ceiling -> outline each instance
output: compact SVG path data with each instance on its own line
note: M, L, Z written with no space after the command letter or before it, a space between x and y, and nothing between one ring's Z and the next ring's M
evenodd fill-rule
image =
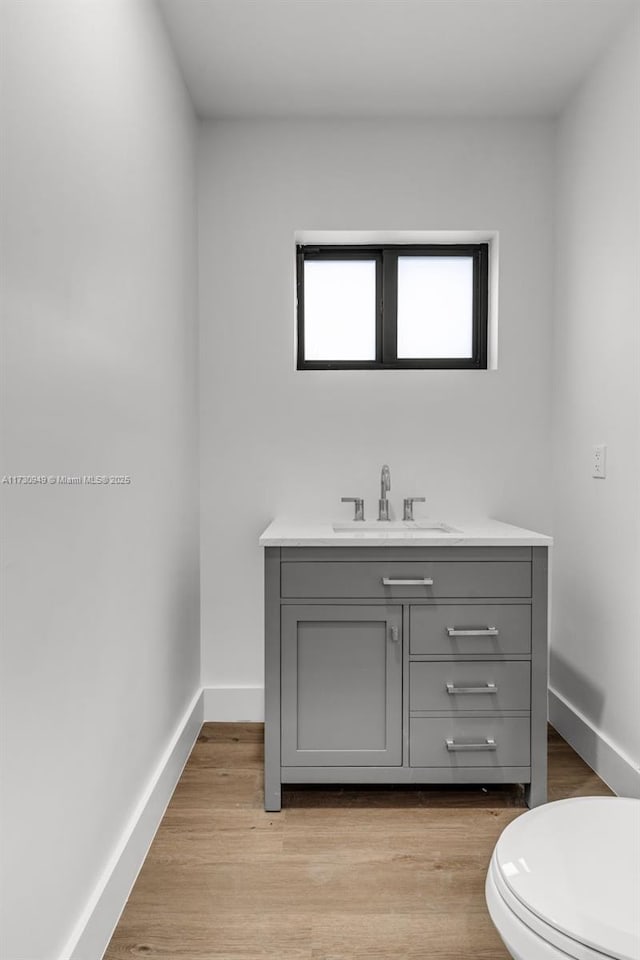
M205 118L368 118L549 116L557 113L623 24L640 0L158 0L198 115Z

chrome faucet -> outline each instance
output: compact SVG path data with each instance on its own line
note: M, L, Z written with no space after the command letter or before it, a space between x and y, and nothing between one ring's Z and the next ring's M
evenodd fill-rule
M354 521L365 521L364 512L364 498L348 497L342 497L340 502L352 502L355 508Z
M381 473L381 493L379 501L379 521L390 521L389 510L389 502L387 498L387 493L391 490L390 471L389 466L385 464L382 468Z
M409 497L404 499L403 506L403 520L412 522L414 521L413 508L413 504L416 502L425 502L425 497Z

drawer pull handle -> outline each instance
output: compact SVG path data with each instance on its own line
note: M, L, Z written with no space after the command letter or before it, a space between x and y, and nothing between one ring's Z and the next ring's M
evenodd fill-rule
M498 688L496 684L491 682L481 686L457 686L453 683L447 682L446 685L447 693L450 695L461 694L498 694Z
M409 579L395 579L386 577L382 577L382 582L384 586L426 586L433 585L433 579L429 578Z
M393 643L398 643L399 639L399 631L397 626L390 626L390 638Z
M494 637L499 635L499 630L494 626L489 626L485 628L463 629L452 627L447 627L446 629L449 637L483 637L487 636Z
M454 740L450 739L445 740L447 751L451 752L464 751L493 751L497 750L497 742L492 738L486 738L483 742L477 743L458 743Z

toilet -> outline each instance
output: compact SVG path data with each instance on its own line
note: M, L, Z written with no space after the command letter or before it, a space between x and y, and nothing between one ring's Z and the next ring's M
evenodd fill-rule
M485 894L491 919L514 960L640 960L640 800L614 797L583 797L552 802L528 811L505 828L495 847L486 879Z

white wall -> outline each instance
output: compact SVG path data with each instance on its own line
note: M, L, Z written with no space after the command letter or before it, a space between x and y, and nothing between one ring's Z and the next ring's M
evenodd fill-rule
M2 5L2 140L4 475L130 474L130 486L1 486L4 503L3 690L3 889L2 955L10 960L51 960L59 955L199 683L199 653L194 118L154 6L146 0L6 0Z
M610 749L637 770L640 760L640 604L637 597L640 580L640 310L640 32L637 14L565 111L558 128L557 231L557 310L554 329L553 436L555 475L553 488L554 606L550 688L562 698L555 706L558 723L600 773L624 789L625 775ZM591 478L591 446L608 444L608 477L604 480ZM626 778L629 791L634 778Z
M404 495L426 495L429 514L444 518L470 512L490 515L545 531L549 529L548 492L553 127L543 122L488 122L462 123L335 123L219 122L202 126L199 157L201 386L203 684L207 687L261 687L263 680L262 554L256 543L260 532L275 515L349 516L340 495L364 495L369 516L374 516L381 464L388 462L392 473L392 499L397 509ZM306 229L419 230L499 230L500 244L499 368L494 371L421 371L295 372L294 367L294 231ZM210 697L209 715L241 720L248 701L228 694Z

